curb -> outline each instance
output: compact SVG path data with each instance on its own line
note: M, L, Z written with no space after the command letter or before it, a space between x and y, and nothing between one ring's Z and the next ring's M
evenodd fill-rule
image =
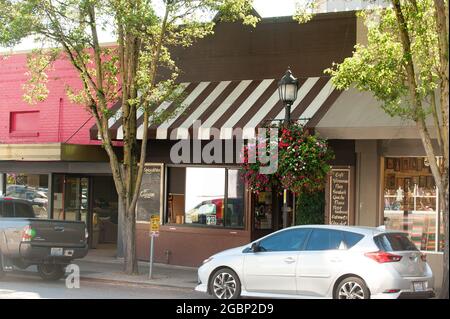
M193 271L197 272L198 268L198 267L181 266L161 263L154 263L153 265L157 267L164 268L175 269L179 269L184 270ZM118 264L122 265L124 261L119 259L107 261L109 260L84 259L78 259L75 261L82 262L93 263L108 264L112 264L116 265ZM138 261L138 265L141 266L148 266L150 262L142 261Z
M108 284L125 285L131 285L135 286L152 288L159 287L187 290L188 291L194 291L195 285L192 287L190 287L175 285L160 283L139 282L135 281L121 280L108 279L102 278L97 278L86 276L80 275L80 281L89 282L95 282ZM23 270L17 270L8 275L15 277L21 277L32 278L41 279L35 272Z
M142 287L146 287L151 288L160 287L178 289L186 290L191 291L195 291L195 286L193 287L189 287L158 283L138 282L122 280L113 280L111 279L97 278L80 276L80 281L91 282L96 282L109 284L126 285L132 285Z

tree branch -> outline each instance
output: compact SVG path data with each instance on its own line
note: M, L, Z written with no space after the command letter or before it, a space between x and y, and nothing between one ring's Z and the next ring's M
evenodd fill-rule
M148 109L149 108L145 107L144 112L144 129L142 141L141 146L140 158L137 177L135 187L135 189L139 189L142 181L143 174L146 155L147 146L148 130L149 116ZM151 82L150 89L155 85L156 77L157 70L161 52L161 49L163 41L167 26L167 22L170 10L168 5L166 7L165 14L162 23L160 35L150 73L151 78ZM132 208L137 203L139 192L135 192L131 204Z

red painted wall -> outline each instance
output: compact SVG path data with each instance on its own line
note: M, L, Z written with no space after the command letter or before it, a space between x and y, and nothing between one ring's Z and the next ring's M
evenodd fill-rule
M48 98L43 102L31 105L24 101L22 97L24 92L22 86L27 80L26 54L15 54L6 58L0 57L0 144L64 142L70 144L98 144L98 141L91 141L89 135L89 128L96 123L82 106L71 103L67 97L65 90L67 85L77 89L81 87L81 82L77 73L67 60L56 61L52 70L48 72L49 80L47 84L49 91ZM14 121L11 117L11 112L21 112L23 111L39 111L38 125L33 125L33 132L37 128L38 134L14 134ZM20 123L16 124L20 126L24 124Z

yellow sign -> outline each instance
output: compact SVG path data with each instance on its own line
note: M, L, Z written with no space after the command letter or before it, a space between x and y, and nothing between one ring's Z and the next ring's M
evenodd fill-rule
M156 235L159 233L160 223L160 216L158 215L151 215L150 222L150 231L151 235Z

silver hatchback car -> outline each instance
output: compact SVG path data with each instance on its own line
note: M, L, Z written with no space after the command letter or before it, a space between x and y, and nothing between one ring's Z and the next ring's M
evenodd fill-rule
M308 225L287 228L273 233L247 245L221 252L205 260L198 271L198 285L195 290L211 294L216 298L225 299L237 298L241 296L283 298L333 298L338 299L401 298L413 297L420 298L429 298L434 296L434 282L432 272L424 256L409 239L407 234L396 231L387 231L382 228L324 225Z

